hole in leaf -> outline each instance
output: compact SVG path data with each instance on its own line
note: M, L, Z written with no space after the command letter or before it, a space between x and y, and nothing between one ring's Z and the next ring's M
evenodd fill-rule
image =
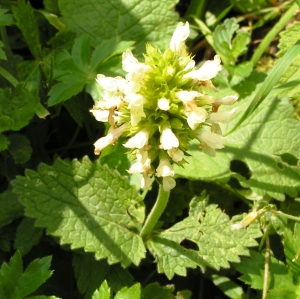
M250 179L251 175L251 173L247 165L243 161L237 160L232 160L230 166L230 170L233 172L235 172L246 178L248 180Z
M283 164L279 162L278 161L277 166L278 168L283 169Z
M190 240L186 239L185 239L179 244L186 249L198 251L199 249L198 245L194 242Z
M288 164L288 165L295 166L297 165L298 161L298 159L294 156L288 153L284 153L286 154L283 154L280 156L282 161Z

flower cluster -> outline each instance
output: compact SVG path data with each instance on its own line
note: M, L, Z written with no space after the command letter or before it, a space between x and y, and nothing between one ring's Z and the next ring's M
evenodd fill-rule
M135 58L129 49L122 54L122 66L126 74L125 78L119 77L109 77L99 74L96 79L103 90L102 99L98 101L91 111L98 121L108 122L110 126L107 136L100 138L95 144L95 154L99 154L105 147L116 142L121 135L129 138L123 145L132 151L137 161L129 168L128 173L142 173L141 188L148 188L151 184L153 175L162 179L163 189L168 191L175 187L173 163L180 165L185 163L184 158L190 141L195 138L199 140L202 151L211 156L215 156L215 150L224 147L226 140L222 135L220 124L228 123L234 111L218 111L219 105L232 105L237 99L236 95L219 98L208 94L208 90L216 90L210 80L221 70L221 61L217 54L212 61L207 61L198 69L194 69L195 62L186 51L185 41L189 35L189 23L179 23L173 34L170 44L164 53L148 44L146 48L145 62L141 63Z

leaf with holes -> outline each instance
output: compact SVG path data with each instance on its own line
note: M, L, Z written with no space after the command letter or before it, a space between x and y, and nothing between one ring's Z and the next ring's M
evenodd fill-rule
M213 204L206 206L204 197L200 198L194 198L191 203L190 210L190 215L182 221L176 224L170 228L158 234L154 234L147 242L147 246L155 258L158 265L158 273L165 273L170 280L176 274L186 276L186 268L196 268L198 265L203 271L207 265L216 269L229 267L229 262L239 262L239 255L249 255L247 247L257 246L257 242L253 239L261 236L261 231L256 225L252 225L244 230L231 230L232 224L229 219L230 218ZM187 248L182 245L187 241Z
M134 188L130 187L126 179L122 177L115 171L110 170L107 166L102 166L98 161L93 163L88 158L84 158L81 163L77 160L66 162L58 159L53 166L40 165L37 172L27 170L25 177L18 176L12 183L14 187L13 191L18 193L20 201L25 207L25 215L36 219L36 226L46 228L47 233L60 238L61 244L71 244L71 249L82 248L88 252L94 252L97 259L107 258L110 264L120 262L124 267L133 263L137 265L145 255L144 243L138 233L141 224L144 218L144 208L141 198L137 193Z

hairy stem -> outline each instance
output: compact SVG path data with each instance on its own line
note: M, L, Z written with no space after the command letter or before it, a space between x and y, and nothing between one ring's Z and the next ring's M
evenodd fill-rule
M262 295L262 299L265 299L267 295L268 287L269 268L270 258L270 240L268 235L266 238L266 246L265 259L264 276L263 290Z
M140 234L143 239L144 239L149 236L165 209L169 198L170 192L164 192L163 187L160 183L159 188L159 190L156 202L153 207L145 222Z

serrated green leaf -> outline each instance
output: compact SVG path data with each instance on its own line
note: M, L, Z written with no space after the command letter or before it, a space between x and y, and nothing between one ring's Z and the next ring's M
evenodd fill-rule
M138 221L129 213L132 209L134 214L139 214L139 219L143 219L144 208L140 197L134 189L130 187L126 179L120 177L118 173L113 171L102 165L97 161L93 164L86 156L81 162L74 160L68 163L58 159L53 166L40 165L37 172L26 170L26 177L18 177L13 183L14 191L19 194L21 203L25 206L25 214L30 217L37 218L36 225L47 228L47 233L59 237L62 244L71 244L72 249L81 248L88 252L94 252L97 259L107 258L110 264L119 262L124 266L134 263L138 264L145 254L145 250L143 242L137 231Z
M37 290L39 286L43 284L51 275L52 271L48 270L50 266L51 258L50 256L39 259L37 259L31 262L18 280L17 285L17 292L19 297L22 298L30 294L36 290Z
M186 276L186 268L194 268L198 266L204 269L207 265L218 270L220 267L229 268L229 261L234 262L239 261L239 255L248 255L248 251L247 247L252 247L258 245L254 239L261 236L260 229L252 225L246 230L232 230L229 217L214 205L209 205L203 209L202 213L197 216L192 214L187 218L148 240L147 245L149 249L155 257L158 265L158 273L165 273L170 280L176 274ZM184 247L180 244L185 240L192 242L198 248L193 250ZM199 199L195 198L191 201L193 206L195 201L199 202Z
M0 270L0 295L4 298L11 299L9 298L13 298L14 294L15 296L17 283L22 274L23 270L22 258L21 257L20 253L17 251L12 258L11 258L9 263L3 263Z
M91 298L92 295L99 287L104 280L109 270L109 266L106 260L96 261L94 255L90 253L85 253L84 255L78 254L74 254L73 264L75 271L75 275L77 279L77 285L79 290L82 294L85 293L85 298Z
M197 144L193 144L190 151L191 157L186 158L188 164L184 164L184 168L174 167L175 171L178 176L201 180L210 181L216 180L222 182L227 182L234 173L230 171L230 164L232 160L237 160L242 161L248 166L251 177L248 179L244 178L245 183L258 194L262 195L266 193L279 200L284 200L284 192L295 198L300 189L300 172L296 165L290 165L283 161L280 156L288 153L298 158L298 154L300 135L300 123L292 118L293 108L285 98L278 101L264 101L256 112L249 116L245 122L239 126L237 130L227 136L228 142L224 149L217 151L216 157L210 157L202 153ZM240 117L248 107L248 101L244 100L243 104L237 105L238 109L229 126L225 128L225 135Z
M99 289L99 292L97 289L94 293L92 297L92 299L109 299L111 298L110 294L110 290L106 281L104 281Z
M0 132L11 130L17 131L27 125L34 114L34 108L38 105L39 99L36 93L36 89L29 84L23 84L21 83L16 86L16 88L13 92L11 89L0 89Z
M33 10L30 4L31 3L24 0L18 0L16 6L12 6L12 11L14 16L16 20L16 24L22 32L28 46L33 56L38 60L41 56L41 47L39 37L39 31L37 21Z
M295 22L290 26L286 27L284 31L280 33L280 40L278 46L280 50L276 55L280 59L289 49L292 46L300 39L300 22ZM286 83L300 77L300 70L299 72L300 64L300 55L298 55L296 59L292 62L279 80L278 85ZM289 95L290 97L296 94L300 91L299 83L292 87L291 87L284 93Z
M300 251L300 227L299 223L295 223L294 230L293 234L292 231L287 228L285 229L284 234L284 238L283 242L284 246L284 250L286 258L287 265L288 265L292 273L297 277L299 276L300 272L299 249Z
M98 44L93 52L91 59L90 66L91 71L96 72L98 67L100 63L109 59L114 56L121 54L127 50L128 49L132 47L133 43L133 42L128 41L124 41L118 42L118 38L113 38L111 39L102 41Z
M32 148L31 148L29 140L24 135L20 134L12 134L8 136L9 143L10 142L8 150L13 157L16 164L21 164L25 163L30 159L32 152Z
M79 68L84 70L86 73L88 70L90 54L90 37L86 34L82 34L76 38L72 49L72 58L74 62Z
M140 299L141 297L141 285L138 283L134 285L128 288L129 287L126 287L119 291L114 298L115 299Z
M6 9L0 8L0 26L9 26L15 23L14 22L13 16L9 13L7 13L8 11L8 9Z
M251 286L251 288L262 290L264 281L264 276L265 256L262 254L254 251L250 251L250 257L242 257L241 262L237 264L235 262L234 266L237 270L243 274L239 279ZM275 276L279 278L287 275L288 271L287 267L281 262L272 257L271 256L269 266L269 285L271 282L271 286L275 284L274 277Z
M86 83L86 79L85 75L81 73L76 73L78 74L70 74L67 76L65 76L60 79L61 83L57 83L57 84L53 86L49 93L50 98L49 98L48 102L49 106L52 106L68 99L76 95L80 92L81 92L84 87Z
M232 86L236 85L246 78L251 75L253 69L253 65L252 62L248 61L246 62L240 63L239 65L233 66L226 66L226 68L230 74L231 77L230 84Z
M243 54L247 52L247 46L250 40L250 34L244 31L238 30L239 26L235 17L230 19L226 19L222 24L218 25L213 33L213 41L216 52L220 55L223 62L225 66L230 65L234 65L238 57ZM234 38L234 33L236 35Z
M16 194L11 192L11 190L6 190L6 191L0 194L0 227L2 227L6 225L11 223L14 220L22 216L23 214L23 210L24 210L23 206L19 203L18 198Z
M289 273L285 275L278 275L278 277L275 277L275 280L273 285L274 287L270 289L266 297L266 299L283 299L281 298L290 299L300 299L300 293L299 291L300 287L299 283L295 283L293 280L293 277L291 273Z
M142 294L141 299L175 299L174 295L172 294L174 290L174 286L170 285L163 287L161 286L157 283L151 283L153 284L149 284L143 289L142 290Z
M19 250L22 256L28 253L35 244L36 246L39 242L41 237L42 237L43 229L35 227L34 225L34 221L35 220L24 217L26 218L23 218L17 229L16 236L14 244L14 248Z
M128 270L123 268L120 264L116 264L109 267L109 271L107 275L106 280L107 280L109 285L113 292L117 292L124 287L127 286L127 287L132 285L135 283L134 278L133 278Z
M178 2L174 0L157 1L145 0L144 1L134 0L129 2L121 1L116 5L110 1L100 0L93 0L88 3L83 0L59 0L59 5L61 13L63 17L63 21L69 29L82 33L87 33L96 38L107 40L113 36L117 36L122 40L132 40L137 41L137 51L144 49L146 41L158 45L162 48L166 47L175 28L178 18L173 9Z

